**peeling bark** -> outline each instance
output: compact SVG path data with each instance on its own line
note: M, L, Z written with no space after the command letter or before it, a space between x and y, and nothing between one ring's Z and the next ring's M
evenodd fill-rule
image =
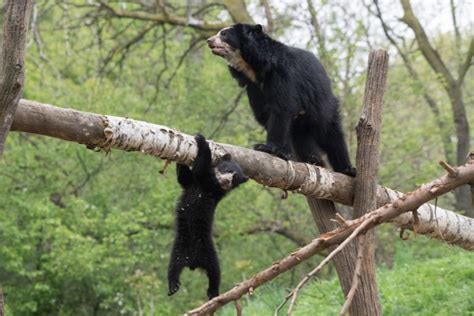
M144 153L190 165L197 152L193 137L164 126L123 118L94 114L61 108L26 100L20 100L11 131L20 131L44 135L74 142L85 144L90 148L100 148L109 150L113 148ZM353 204L353 179L345 175L333 172L313 165L283 160L265 153L231 145L219 144L209 141L214 160L228 152L239 163L247 175L262 184L324 199L348 205ZM436 211L433 205L425 204L418 208L420 224L416 232L474 251L474 220L438 207ZM377 191L377 206L391 202L402 193L378 186ZM391 221L398 225L411 225L405 218L396 218ZM456 222L440 222L458 217ZM443 227L442 235L438 227Z

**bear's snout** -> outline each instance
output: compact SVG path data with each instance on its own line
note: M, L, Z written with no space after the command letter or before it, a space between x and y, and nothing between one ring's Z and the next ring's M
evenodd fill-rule
M209 38L208 37L207 42L209 47L212 48L213 48L215 40L215 37L217 36L213 36Z

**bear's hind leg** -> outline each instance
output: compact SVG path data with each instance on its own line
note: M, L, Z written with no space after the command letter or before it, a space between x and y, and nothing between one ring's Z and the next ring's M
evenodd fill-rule
M205 270L208 277L209 283L207 293L209 300L219 295L220 277L220 268L218 258L214 246L211 244L206 247L205 252L205 256L202 256L203 261L201 265L203 270Z
M295 128L292 132L292 141L295 152L298 160L303 162L312 164L323 167L325 166L325 162L321 157L321 149L318 144L315 138L308 131L302 130L295 130Z
M345 174L352 177L355 177L356 171L351 164L349 155L346 143L344 138L344 134L341 127L339 123L333 123L329 128L326 138L320 144L322 148L326 153L329 161L334 171Z
M178 245L174 245L171 255L169 264L168 269L168 283L169 287L168 296L175 294L179 289L180 285L180 275L186 264L185 258L185 254L180 250Z

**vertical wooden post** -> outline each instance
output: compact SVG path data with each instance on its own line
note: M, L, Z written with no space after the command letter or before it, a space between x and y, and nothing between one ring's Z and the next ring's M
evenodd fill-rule
M358 143L356 162L357 175L355 181L353 213L353 218L357 218L377 208L376 201L377 177L379 158L379 148L383 103L388 67L388 53L384 50L377 50L370 53L369 57L367 78L365 91L363 112L356 128ZM365 298L365 304L361 305L354 301L350 309L350 315L382 315L376 280L375 247L374 229L363 236L357 237L365 239L357 251L362 251L363 255L360 279L360 283L357 292Z
M2 49L0 57L0 159L3 153L5 141L11 126L16 109L23 90L24 80L24 62L26 35L33 2L32 0L6 0L5 4L4 15Z

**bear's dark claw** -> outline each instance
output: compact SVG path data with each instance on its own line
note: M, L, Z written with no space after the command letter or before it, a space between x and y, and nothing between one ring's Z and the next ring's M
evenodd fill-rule
M351 168L346 168L346 169L342 171L342 173L347 175L351 177L355 177L356 175L356 169L353 167L349 167Z
M168 296L171 296L177 292L178 292L178 291L180 287L180 283L178 282L174 284L170 284L168 294Z
M291 153L286 150L273 146L266 144L256 144L254 147L255 150L265 152L278 157L285 160L289 160L291 157Z
M207 294L209 300L210 300L215 297L219 295L219 294L218 290L210 289L208 289Z

